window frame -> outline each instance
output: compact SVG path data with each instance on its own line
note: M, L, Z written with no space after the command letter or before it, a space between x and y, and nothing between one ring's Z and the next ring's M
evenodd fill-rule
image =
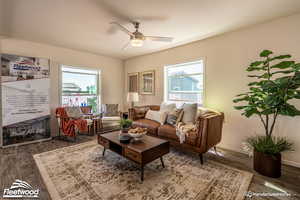
M69 65L67 65L62 64L59 68L59 105L62 106L62 97L65 96L97 96L97 104L98 102L97 110L100 111L101 109L102 96L101 93L101 71L102 70L89 67L81 67ZM81 94L75 95L63 95L63 73L78 74L96 75L97 78L96 79L97 89L96 94L85 94L79 95ZM66 68L80 69L83 70L88 70L97 72L97 74L80 72L73 72L63 71L64 66Z
M164 102L173 102L177 103L184 102L197 103L201 106L203 106L205 103L205 59L202 58L194 61L193 61L175 64L167 65L164 68ZM187 91L169 91L169 87L168 78L172 76L168 76L168 69L173 68L185 66L188 65L196 64L200 63L202 64L202 73L196 73L181 75L173 75L172 77L180 76L181 77L189 77L192 75L202 75L202 81L203 79L202 86L203 88L201 92ZM201 98L202 103L198 102L191 101L182 99L181 100L173 99L169 99L169 95L170 93L187 94L201 94L202 91L202 100Z

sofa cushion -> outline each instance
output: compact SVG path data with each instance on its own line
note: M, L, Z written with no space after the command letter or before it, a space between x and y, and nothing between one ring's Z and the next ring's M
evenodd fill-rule
M160 107L160 111L167 112L171 112L172 110L176 109L176 104L174 103L169 103L163 102Z
M196 103L190 104L188 103L183 105L183 113L182 122L185 123L195 123L195 121L197 113L197 108L198 104Z
M133 121L133 127L139 127L146 128L148 129L148 133L153 135L157 136L158 127L160 126L160 123L152 120L146 119L141 119Z
M174 126L167 124L163 125L158 128L158 136L168 138L174 140L179 141L179 139L177 135L176 134L176 128Z
M146 114L145 118L151 120L158 122L162 125L165 123L167 115L167 112L158 111L148 110Z
M169 112L167 116L166 121L167 124L175 126L177 123L181 121L183 114L183 109L179 109L175 108L173 111Z

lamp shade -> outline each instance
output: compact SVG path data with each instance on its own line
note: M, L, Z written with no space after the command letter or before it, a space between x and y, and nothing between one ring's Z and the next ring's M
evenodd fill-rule
M139 96L137 92L129 92L127 96L127 102L138 102L139 100Z

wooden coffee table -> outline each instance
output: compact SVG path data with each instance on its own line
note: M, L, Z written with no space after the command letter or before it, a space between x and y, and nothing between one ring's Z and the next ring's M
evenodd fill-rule
M103 134L98 134L98 143L104 147L103 156L105 155L105 150L108 149L134 162L140 165L141 173L141 182L144 178L144 166L148 163L160 158L162 166L164 167L163 156L168 153L170 149L170 145L168 141L150 136L144 135L141 141L137 141L126 144L120 143L119 138L119 131L112 132Z

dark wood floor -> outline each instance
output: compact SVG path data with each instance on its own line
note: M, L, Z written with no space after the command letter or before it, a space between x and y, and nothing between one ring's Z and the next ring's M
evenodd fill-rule
M68 146L95 139L95 137L85 136L79 136L77 143L58 140L54 140L33 144L3 149L0 149L0 199L2 196L4 188L9 188L16 178L27 182L35 188L39 188L41 190L40 197L41 200L46 200L51 199L43 182L33 159L32 155L55 149ZM252 160L245 155L238 153L222 149L218 149L218 153L223 155L215 155L213 152L205 154L204 160L209 159L240 169L248 171L254 174L252 182L248 191L255 192L278 192L287 191L285 192L295 195L291 197L259 197L261 198L254 197L251 199L300 199L300 169L289 166L283 166L282 173L282 177L277 179L269 178L257 174L252 168Z

